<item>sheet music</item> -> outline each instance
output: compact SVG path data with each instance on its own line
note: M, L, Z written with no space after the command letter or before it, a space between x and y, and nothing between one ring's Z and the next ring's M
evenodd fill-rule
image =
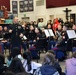
M49 29L50 36L54 36L54 34L52 30L53 29Z
M67 30L67 32L69 39L73 39L76 38L76 34L74 30Z
M47 29L44 30L46 36L49 37L50 35Z
M50 36L54 36L54 34L52 30L53 29L45 29L44 31L46 36L49 37Z
M2 38L0 38L0 41L4 39Z
M23 36L23 39L26 40L28 38L25 36Z

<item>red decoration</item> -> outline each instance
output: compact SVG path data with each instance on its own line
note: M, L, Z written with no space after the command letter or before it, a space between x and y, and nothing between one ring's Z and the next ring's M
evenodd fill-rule
M0 0L0 7L3 6L5 6L9 12L10 10L10 0Z
M4 17L3 18L7 19L8 17L8 12L6 7L5 6L1 6L1 9L3 12Z

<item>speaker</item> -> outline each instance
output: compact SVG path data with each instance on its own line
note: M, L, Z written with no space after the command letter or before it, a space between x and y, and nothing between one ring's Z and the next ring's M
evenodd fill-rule
M74 20L74 24L76 24L76 14L74 13L75 14L70 14L70 19L73 19Z

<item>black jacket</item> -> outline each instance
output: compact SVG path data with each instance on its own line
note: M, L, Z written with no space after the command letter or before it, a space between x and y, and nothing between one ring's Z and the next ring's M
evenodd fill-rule
M24 31L22 26L18 24L13 24L11 25L10 26L11 31L12 29L11 39L11 43L17 45L21 44L22 42L22 37L21 39L19 35L22 33L24 32L22 31Z

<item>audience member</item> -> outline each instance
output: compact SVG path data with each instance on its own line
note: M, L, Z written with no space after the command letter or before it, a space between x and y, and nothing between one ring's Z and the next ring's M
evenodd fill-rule
M5 62L5 58L3 54L0 54L0 75L3 75L6 70L6 67L4 66Z
M59 24L58 19L57 17L56 19L54 19L53 27L54 33L58 27Z
M65 65L66 69L65 67L66 70L65 71L66 75L76 75L76 51L74 52L73 53L72 58L66 60Z
M3 74L5 75L15 75L12 71L8 71Z
M25 72L22 73L18 73L14 75L31 75Z
M55 58L56 56L55 52L52 50L48 50L47 54L48 52L50 55L50 53L54 55L55 60L54 64L53 64L56 69L59 73L60 75L64 75L66 74L62 73L62 69L60 65L58 60Z
M43 19L44 18L41 18L39 24L38 22L38 26L40 29L44 27L45 25Z
M24 59L22 61L23 66L26 72L32 74L33 74L33 73L37 68L41 66L41 64L37 63L33 61L32 62L32 57L30 52L28 51L27 51L23 53L23 57Z
M57 71L53 65L53 64L55 61L54 55L51 53L49 54L47 53L44 58L43 65L35 71L34 75L59 75L58 71Z
M18 47L14 47L16 48L13 48L11 54L7 57L6 61L7 65L7 67L9 67L12 61L12 59L14 59L16 57L20 59L21 61L23 59L21 55L21 53Z
M25 71L23 67L22 63L20 59L15 57L12 61L8 69L10 70L8 71L12 71L14 73L26 72Z

